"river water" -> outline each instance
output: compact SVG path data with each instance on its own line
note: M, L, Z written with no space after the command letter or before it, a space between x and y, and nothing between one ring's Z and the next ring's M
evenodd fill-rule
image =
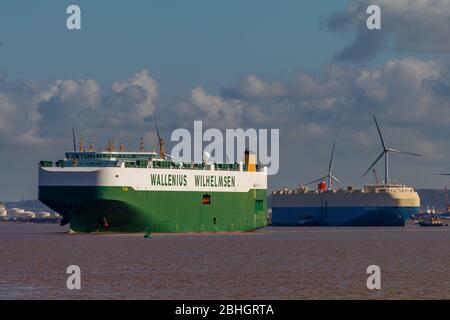
M402 228L329 228L309 227L297 228L269 227L254 232L229 234L156 234L150 239L145 239L142 234L67 234L67 228L56 225L0 223L0 299L411 299L450 299L450 228L422 228L413 224ZM378 265L381 270L381 290L369 290L366 285L368 265ZM78 265L81 271L81 290L68 290L66 283L68 276L66 270L69 265Z

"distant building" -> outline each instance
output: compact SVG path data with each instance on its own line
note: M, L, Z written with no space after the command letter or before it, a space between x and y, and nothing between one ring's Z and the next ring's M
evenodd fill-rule
M1 202L0 203L0 217L6 217L7 215L7 210L5 205Z

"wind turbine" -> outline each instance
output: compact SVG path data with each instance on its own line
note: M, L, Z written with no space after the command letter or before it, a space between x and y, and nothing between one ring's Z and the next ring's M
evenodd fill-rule
M385 160L385 175L384 184L387 185L389 181L389 163L388 156L389 152L404 154L416 156L420 157L421 155L419 154L402 151L396 149L390 148L388 148L383 137L377 121L375 115L373 115L373 118L377 128L381 142L383 150L381 153L372 164L369 168L363 175L363 177L371 170L380 159L384 156Z
M332 182L334 181L343 186L343 185L337 178L332 175L332 171L333 167L334 159L335 141L333 141L332 151L331 154L328 171L327 175L324 176L318 179L311 181L305 185L309 185L317 182L321 182L327 179L327 184L328 190L331 190L332 188Z

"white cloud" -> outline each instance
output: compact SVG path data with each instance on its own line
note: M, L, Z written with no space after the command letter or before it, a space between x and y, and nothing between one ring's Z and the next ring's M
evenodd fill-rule
M191 91L191 101L193 106L200 109L203 113L201 118L215 123L218 127L228 127L232 128L240 126L241 121L241 117L243 109L243 104L239 100L233 99L227 99L220 97L206 94L202 87L197 87Z
M450 1L443 0L356 0L350 2L345 11L332 15L328 20L328 28L333 31L345 31L350 29L356 32L355 40L336 55L339 60L358 61L365 61L371 59L385 48L389 41L392 41L394 48L399 51L437 53L450 53L450 5ZM371 4L379 5L381 9L382 30L371 31L366 28L366 20L368 16L365 9Z
M274 116L266 118L268 124L281 120L291 124L308 121L322 119L331 124L330 120L335 123L349 123L368 118L372 113L388 116L409 123L417 122L426 119L435 120L442 124L447 126L450 112L443 101L450 99L450 69L441 62L411 58L391 60L377 67L361 69L332 64L326 66L320 74L314 75L303 72L299 72L294 79L286 84L283 94L278 95L276 101L269 96L260 95L259 99L249 98L244 94L235 96L246 109L251 109L260 122L263 118L259 114L269 114ZM244 84L240 82L232 87L235 93L245 91L239 86Z
M6 77L0 77L0 142L3 141L14 140L17 136L17 135L27 131L33 126L32 118L33 108L35 107L34 100L37 94L36 88L36 84L32 82L9 81Z
M204 120L208 125L223 128L262 126L273 128L295 127L301 124L303 132L312 132L313 128L306 126L311 123L338 128L347 127L351 132L355 124L366 122L374 112L381 118L389 118L409 126L417 124L424 130L430 125L430 130L445 129L450 123L450 110L447 106L450 102L450 67L438 62L408 58L389 61L375 68L357 69L334 64L327 65L320 74L315 75L299 72L293 79L277 89L281 81L261 82L263 78L250 75L231 87L235 94L232 98L227 93L231 90L225 89L223 95L208 94L201 86L191 89L189 96L178 98L170 103L162 102L161 108L157 109L158 85L146 70L133 74L128 80L114 82L111 92L102 88L95 80L59 80L45 90L37 90L39 86L23 83L13 83L3 79L0 85L0 132L4 133L0 139L17 139L21 135L25 137L45 138L59 136L70 127L89 128L104 135L108 132L121 133L135 131L137 136L142 135L138 131L154 129L145 119L152 116L162 123L162 127L172 128L188 125L197 119ZM269 95L263 92L264 87L269 90ZM22 142L32 140L21 138Z
M128 110L131 116L137 119L147 117L152 115L156 109L155 102L158 96L158 89L156 81L150 76L147 70L143 70L137 73L136 73L126 81L115 82L112 87L114 92L127 96L134 101L139 101L133 106L131 110ZM141 99L141 94L143 94L143 98Z
M142 129L146 118L152 115L156 109L155 105L158 95L158 90L156 82L145 69L134 74L127 80L115 82L110 91L103 89L95 79L76 79L58 80L48 87L43 89L34 82L17 82L9 81L4 77L0 77L0 134L0 142L30 145L31 146L50 143L51 138L59 137L71 127L84 128L95 131L110 132L112 127L117 128L126 132L131 125L138 130Z
M75 104L82 108L95 108L101 103L101 92L99 84L95 80L89 79L87 80L58 80L50 88L39 95L41 102L49 102L51 99L58 98L62 104Z
M444 166L445 160L450 158L447 139L450 120L450 67L441 62L408 58L392 60L372 68L357 68L334 64L326 65L318 75L300 72L291 80L262 82L263 77L249 75L218 94L210 94L201 86L196 87L183 96L157 102L158 88L156 81L144 70L125 80L115 82L111 88L101 87L96 80L59 80L44 89L34 82L15 82L0 77L0 148L12 152L59 154L71 145L71 128L75 127L85 141L95 141L102 147L109 138L116 138L116 143L122 142L131 149L137 148L139 136L146 136L146 146L156 145L153 120L157 119L163 135L167 138L171 130L182 127L191 128L194 120L203 120L205 127L228 128L280 128L282 166L280 176L274 181L289 181L295 177L286 168L298 168L297 180L303 175L310 176L326 165L332 140L338 139L339 168L344 176L356 179L370 163L379 146L378 137L370 115L375 113L390 144L394 147L424 154L424 159L408 161L407 166L418 172L420 163L430 165L437 162ZM278 90L276 83L282 84L282 90Z
M269 98L275 98L281 96L285 94L285 88L283 84L279 81L275 81L269 82L264 79L264 77L254 74L250 74L240 79L239 83L234 87L225 90L225 95L233 96L237 96L244 97L248 99Z

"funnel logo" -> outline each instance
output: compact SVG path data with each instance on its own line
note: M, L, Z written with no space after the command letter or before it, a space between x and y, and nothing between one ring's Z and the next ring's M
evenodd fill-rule
M249 166L255 166L259 163L267 167L267 174L272 175L277 173L279 169L279 129L251 129L244 130L240 128L236 129L225 129L225 136L220 129L210 128L203 132L203 126L202 121L194 121L193 137L187 129L180 128L173 131L171 135L171 142L178 142L172 149L170 157L174 160L184 162L188 162L231 163L241 161L245 154L245 160ZM203 142L209 143L203 148ZM270 135L270 144L269 141L269 133ZM270 155L268 151L270 147Z

